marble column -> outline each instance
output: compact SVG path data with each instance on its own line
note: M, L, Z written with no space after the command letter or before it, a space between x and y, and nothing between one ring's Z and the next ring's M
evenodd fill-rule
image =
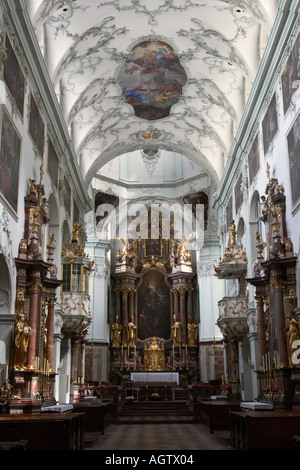
M72 347L71 368L71 382L77 382L79 377L81 373L81 342L79 338L73 338L72 341Z
M134 306L135 302L135 292L137 292L133 289L130 289L129 294L129 319L132 320L133 323L135 323L135 310Z
M259 295L255 297L256 302L257 314L257 327L259 342L260 352L260 356L265 356L266 350L266 342L265 331L264 310L264 306L263 297Z
M179 289L180 299L180 319L182 330L181 336L182 344L183 345L187 344L187 334L186 309L186 288L181 288Z
M121 288L122 298L122 326L123 330L122 331L122 344L125 345L127 344L127 335L128 315L128 299L129 289L127 288Z
M274 350L278 349L279 357L279 367L285 367L288 365L288 361L287 344L285 330L286 326L285 323L283 301L283 293L285 288L284 281L280 278L280 274L277 270L273 270L271 274L270 291L271 307L273 323L272 328L273 326L273 351L271 351L271 357L273 357Z
M54 338L54 308L56 299L54 297L52 298L48 298L48 309L47 330L47 360L48 358L50 372L53 372L53 360Z
M37 332L37 322L38 306L39 296L41 284L35 281L30 284L29 289L30 299L29 314L29 318L30 336L27 355L27 368L32 371L35 367L36 348Z
M179 313L179 293L177 289L172 289L173 294L174 310L174 315L175 315L177 320L179 321L179 317L178 319L177 317Z
M193 319L193 315L192 302L192 297L193 289L191 288L192 289L188 289L187 294L188 294L187 303L187 316L190 316L192 320Z
M116 309L115 316L118 316L120 323L121 321L121 306L120 293L120 289L115 289L115 298L116 302L115 307Z

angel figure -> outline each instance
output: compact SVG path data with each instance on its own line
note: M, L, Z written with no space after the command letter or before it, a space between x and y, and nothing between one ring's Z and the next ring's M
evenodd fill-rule
M189 236L185 238L185 240L181 243L178 244L178 249L177 253L178 261L182 260L185 261L190 260L191 256L188 252L187 248L186 247L188 244L191 238L192 233Z

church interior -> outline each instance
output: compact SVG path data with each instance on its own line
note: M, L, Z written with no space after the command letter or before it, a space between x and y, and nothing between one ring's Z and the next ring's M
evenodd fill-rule
M149 426L169 426L158 439L165 440L172 425L193 426L177 439L175 449L200 449L196 436L201 436L210 449L245 450L267 449L296 450L300 447L300 273L298 258L300 251L300 11L299 0L121 0L0 0L0 450L99 450L107 437L112 437L111 449L121 449L116 437L122 429L122 449L134 449L128 436ZM147 437L139 446L157 446Z

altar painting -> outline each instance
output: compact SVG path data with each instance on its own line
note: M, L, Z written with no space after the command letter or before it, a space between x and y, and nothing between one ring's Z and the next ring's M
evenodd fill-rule
M137 307L138 317L138 337L141 341L154 336L162 338L166 340L170 339L171 310L170 299L170 290L165 281L165 276L157 270L153 269L144 274L138 290L138 303Z
M145 41L136 45L132 50L119 74L118 81L123 91L126 102L133 106L136 116L143 119L152 120L160 119L168 116L172 106L178 102L181 96L183 87L187 81L187 76L172 47L165 42L157 41Z

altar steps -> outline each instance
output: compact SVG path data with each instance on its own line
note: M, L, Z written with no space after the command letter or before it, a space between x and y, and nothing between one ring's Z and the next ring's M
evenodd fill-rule
M155 423L180 422L189 422L194 421L193 413L188 408L186 400L166 401L162 400L160 401L150 400L148 401L136 401L131 404L125 404L119 413L118 418L119 423L150 423L157 422Z

